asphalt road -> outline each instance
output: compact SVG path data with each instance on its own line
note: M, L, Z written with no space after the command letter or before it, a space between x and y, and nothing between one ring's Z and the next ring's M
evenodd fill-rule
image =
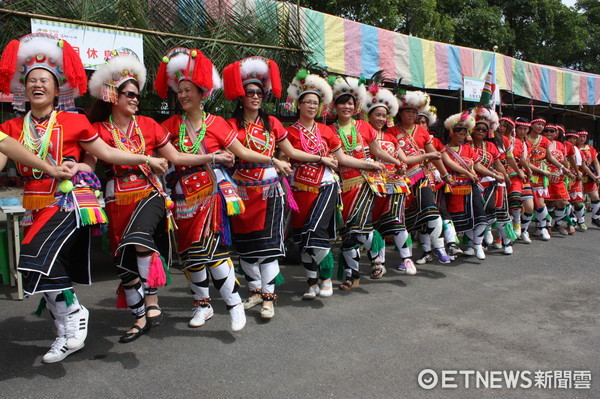
M14 289L0 285L0 398L414 398L549 398L600 398L600 289L600 229L592 229L569 238L555 235L549 244L535 240L532 245L517 244L513 257L491 250L486 260L464 259L446 266L435 262L422 267L416 276L403 276L391 268L383 280L369 280L365 263L360 287L344 293L336 289L333 297L307 302L300 299L305 287L304 270L298 265L282 266L286 283L277 289L280 296L274 320L262 322L258 307L247 312L248 322L243 332L229 333L229 316L217 292L213 290L215 315L203 328L191 329L186 326L191 314L191 300L182 271L174 271L172 285L160 290L161 304L168 318L166 323L131 344L118 344L118 338L133 321L127 310L114 310L115 290L118 283L111 266L98 257L94 272L95 285L77 289L79 297L91 312L90 329L85 349L57 364L45 365L40 360L54 339L48 312L41 319L32 315L39 297L14 302ZM590 389L537 388L535 374L538 370L551 373L584 371L584 381L591 374ZM418 375L423 369L433 369L439 379L431 391L419 386ZM520 371L526 377L516 382L526 388L509 389L501 372ZM388 247L388 267L398 263L398 256ZM446 375L446 385L455 383L459 388L442 388L442 376ZM543 379L551 384L560 380ZM242 280L242 295L247 293ZM574 373L567 380L574 383Z

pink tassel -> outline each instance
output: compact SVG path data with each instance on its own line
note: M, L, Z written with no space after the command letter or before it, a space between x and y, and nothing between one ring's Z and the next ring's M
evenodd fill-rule
M163 286L166 284L166 277L163 264L159 254L156 252L154 252L151 259L147 281L148 287L155 288Z
M281 179L284 183L284 185L286 193L286 197L288 201L288 205L290 209L297 212L299 211L299 207L293 195L293 193L288 181L286 178Z

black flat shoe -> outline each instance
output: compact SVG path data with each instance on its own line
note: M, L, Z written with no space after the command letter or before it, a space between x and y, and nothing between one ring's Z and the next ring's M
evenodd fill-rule
M165 319L165 315L162 311L162 309L157 306L152 305L147 307L146 308L146 319L152 327L157 327L163 324ZM156 316L150 317L147 315L148 310L158 310L162 312Z
M128 332L121 336L119 340L120 343L129 343L134 341L149 331L151 326L149 322L147 322L145 326L142 328L136 325L134 325L129 329L132 330L136 330L136 331L132 333Z

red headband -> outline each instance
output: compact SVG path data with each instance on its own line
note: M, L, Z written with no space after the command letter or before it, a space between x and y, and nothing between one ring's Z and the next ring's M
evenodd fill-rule
M515 123L511 118L507 117L503 117L499 120L502 121L504 121L508 123L513 126L513 128L515 127Z
M578 133L576 132L568 132L570 133L566 133L566 137L578 137Z
M588 135L588 132L586 131L580 131L579 130L578 135Z
M541 118L535 118L537 119L533 119L530 123L532 125L537 122L540 122L544 124L545 125L547 123L545 119Z

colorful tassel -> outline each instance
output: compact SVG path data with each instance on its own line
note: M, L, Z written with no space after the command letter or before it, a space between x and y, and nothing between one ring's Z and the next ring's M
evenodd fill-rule
M194 60L194 69L191 77L193 83L197 86L205 89L209 92L211 91L214 85L213 78L213 65L211 61L199 50L191 50L197 52L197 55Z
M511 222L506 222L504 225L505 233L506 237L512 242L515 242L518 238L518 237L515 231Z
M44 296L43 295L40 299L38 306L35 312L34 313L37 317L41 317L41 316L43 312L46 308L46 301Z
M127 304L124 286L120 283L116 291L117 298L116 303L116 309L126 309L128 308L128 304Z
M162 259L157 252L154 252L151 259L147 281L146 281L149 287L154 288L161 287L165 285L166 281L165 269L163 264Z
M385 247L385 243L381 234L376 230L373 231L372 242L370 252L373 253L377 254L378 253Z
M165 260L161 255L160 259L163 264L164 271L166 278L165 286L169 286L172 282L170 270L170 268L168 264Z

